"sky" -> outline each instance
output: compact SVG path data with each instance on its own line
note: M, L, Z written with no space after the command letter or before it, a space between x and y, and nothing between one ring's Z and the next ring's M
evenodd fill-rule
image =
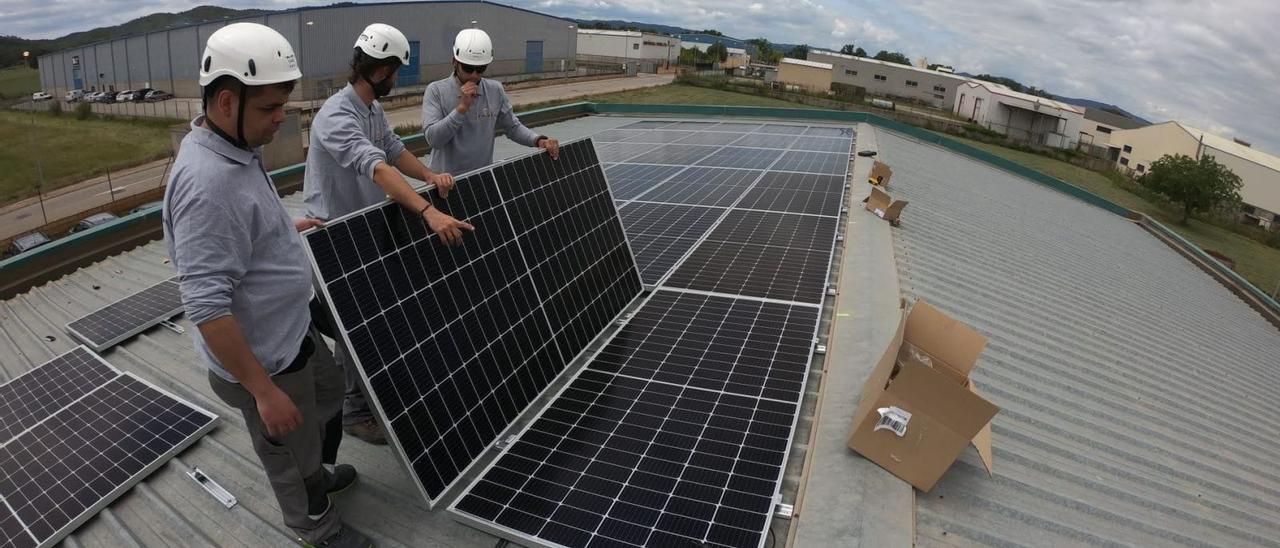
M835 48L850 42L872 53L883 49L952 66L958 71L1002 75L1065 96L1093 99L1118 105L1153 121L1175 120L1226 137L1239 137L1268 152L1280 154L1280 52L1270 34L1280 22L1280 2L1273 0L1026 0L999 2L972 0L898 0L893 2L857 0L791 0L787 2L756 0L509 0L502 2L555 15L587 19L620 19L701 29L710 27L739 38L764 37L772 41ZM1 0L0 5L0 34L45 39L87 29L86 24L111 25L159 11L178 12L206 3L179 0ZM290 0L224 0L216 5L275 9L331 3Z

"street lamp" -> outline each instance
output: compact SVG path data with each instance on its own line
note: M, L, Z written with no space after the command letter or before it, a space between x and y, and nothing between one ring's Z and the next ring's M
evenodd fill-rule
M32 130L29 134L29 141L31 148L32 156L35 162L38 177L37 184L38 201L40 205L44 221L47 225L48 220L43 201L42 189L43 183L43 175L42 168L39 156L36 152L35 136L36 132L36 127L35 112L36 108L34 96L30 97L31 106L30 110L32 118ZM25 66L29 66L30 51L23 51L22 54Z

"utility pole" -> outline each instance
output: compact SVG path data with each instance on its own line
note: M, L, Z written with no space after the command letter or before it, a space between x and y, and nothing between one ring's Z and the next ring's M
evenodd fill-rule
M42 192L43 180L42 168L39 157L36 151L35 137L36 129L36 120L35 115L36 105L33 97L30 98L31 109L32 130L29 135L32 155L36 165L38 177L37 186L38 200L40 204L44 224L48 224L47 212L44 205ZM24 65L29 66L30 51L23 51Z

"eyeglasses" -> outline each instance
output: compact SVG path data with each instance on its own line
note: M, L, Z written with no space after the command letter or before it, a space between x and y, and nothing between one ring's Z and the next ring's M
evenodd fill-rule
M462 71L466 73L470 73L483 74L487 68L488 65L471 65L460 63L459 62L459 66Z

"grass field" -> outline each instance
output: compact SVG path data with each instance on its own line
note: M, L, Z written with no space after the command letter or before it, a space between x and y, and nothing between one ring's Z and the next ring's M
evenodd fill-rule
M1152 202L1124 188L1103 174L1044 156L948 135L952 138L1076 185L1129 209L1146 213L1201 247L1222 253L1235 261L1237 272L1263 291L1271 293L1280 281L1280 250L1218 226L1194 219L1187 226L1179 225L1180 213L1164 205Z
M108 169L120 169L164 157L171 151L168 127L175 122L167 120L143 121L104 120L100 119L77 120L71 112L56 116L42 112L34 114L14 111L0 111L0 204L8 203L36 193L38 177L36 158L43 174L45 191L103 174Z
M40 89L39 71L25 66L14 66L0 69L0 99L10 99L20 97L29 97L34 92Z

